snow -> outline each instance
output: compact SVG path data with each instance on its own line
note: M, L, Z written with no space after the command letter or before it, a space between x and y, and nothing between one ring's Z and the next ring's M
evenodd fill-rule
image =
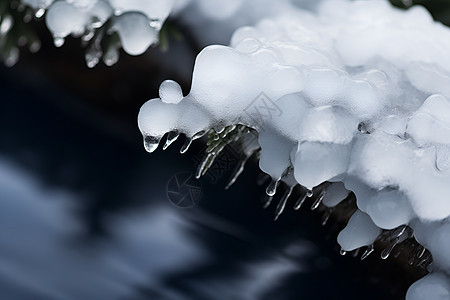
M190 93L180 100L177 88L161 87L173 95L151 100L143 105L138 118L141 132L149 140L159 140L167 132L175 130L192 138L199 132L238 123L251 127L258 132L261 149L260 168L276 181L285 176L287 168L292 168L296 182L310 189L325 181L339 182L356 194L358 209L337 239L345 251L370 245L383 229L392 229L404 224L413 227L416 238L433 254L435 272L413 285L408 293L408 299L419 299L421 291L433 287L432 299L440 299L448 290L450 271L448 244L450 228L450 170L450 122L450 56L450 30L432 19L429 13L420 5L403 12L382 0L362 1L326 0L312 10L291 9L284 14L280 11L264 15L264 19L252 27L242 27L233 34L230 46L208 46L196 58ZM327 205L337 204L341 199L331 199Z

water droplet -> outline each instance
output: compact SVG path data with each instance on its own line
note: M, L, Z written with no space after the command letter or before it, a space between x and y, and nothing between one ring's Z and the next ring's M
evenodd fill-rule
M187 151L192 143L193 139L188 137L185 141L183 145L180 150L180 153L183 154Z
M166 150L173 142L177 140L180 134L178 131L170 131L167 136L166 142L165 143L163 147L163 150Z
M392 251L398 243L399 241L399 237L398 237L394 239L393 239L390 243L388 247L383 250L381 254L381 258L384 260L387 259Z
M370 245L369 245L362 255L361 258L361 260L363 260L367 258L374 250L374 245L372 244Z
M35 13L35 16L36 18L40 18L44 15L46 10L43 8L38 9Z
M347 254L347 251L346 251L341 248L340 253L340 255L344 255L343 256Z
M298 210L300 209L302 205L305 201L307 197L307 196L306 192L303 196L298 199L294 206L294 210Z
M307 189L306 194L307 197L309 198L313 196L313 191L311 189Z
M147 152L151 153L155 151L157 148L159 144L160 140L159 138L152 136L145 136L144 139L144 146Z
M54 40L54 44L56 47L60 47L64 44L65 40L63 37L55 37Z
M279 183L279 180L273 180L273 178L267 187L266 190L266 194L269 196L274 196L276 192L277 187Z
M287 201L291 194L293 190L294 186L290 186L285 192L277 206L275 214L275 220L274 218L275 222L282 213L283 212L286 205Z

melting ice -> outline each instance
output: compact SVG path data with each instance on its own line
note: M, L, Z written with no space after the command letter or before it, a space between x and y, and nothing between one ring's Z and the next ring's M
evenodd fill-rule
M252 27L242 27L233 34L230 46L208 46L198 56L194 68L191 92L182 98L178 84L163 82L159 98L148 101L141 109L138 120L140 129L146 140L159 141L166 132L184 133L189 141L199 133L215 127L243 124L258 131L258 142L261 148L260 166L273 180L268 189L268 194L273 195L279 182L291 178L309 190L326 181L334 182L330 187L343 198L323 195L323 204L333 207L351 191L356 194L358 209L337 239L344 252L367 246L365 256L373 250L373 243L384 229L393 230L392 243L382 255L385 259L397 243L410 236L413 228L415 238L432 253L434 263L429 269L432 273L411 286L407 295L408 300L422 299L425 294L431 299L448 299L450 292L450 184L450 89L450 29L433 21L429 13L419 5L405 11L393 8L387 1L363 1L325 0L313 11L294 9L288 13L276 12ZM250 112L255 106L260 114L258 119ZM262 92L266 97L263 106L258 97ZM284 200L276 211L280 214L284 208ZM299 199L296 206L300 206L305 199ZM287 169L293 170L287 177Z

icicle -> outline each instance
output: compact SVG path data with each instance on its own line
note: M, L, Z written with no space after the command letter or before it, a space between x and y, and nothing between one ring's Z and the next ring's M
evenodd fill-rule
M311 210L314 210L318 208L322 201L324 197L325 193L325 191L322 191L322 192L319 196L314 202L311 207Z
M4 63L7 67L11 67L15 65L18 62L19 58L19 52L18 48L14 47L12 48L11 48L9 52L6 56Z
M381 258L384 260L387 259L392 251L399 242L399 237L397 237L392 240L391 241L388 247L383 250L381 254Z
M191 137L187 137L185 142L180 150L180 153L183 154L187 151L192 143L192 141L200 138L206 134L206 132L207 131L203 130L199 132L198 132Z
M187 137L184 144L183 145L180 150L180 153L183 154L188 150L193 140L192 138L188 137Z
M333 210L332 208L328 208L326 211L322 221L321 225L324 226L326 225L331 215Z
M105 54L103 57L103 61L107 66L111 66L117 63L119 59L119 53L118 49L112 46L113 47L111 47L107 49Z
M358 255L361 248L358 248L351 252L352 257L356 258Z
M398 238L405 233L405 231L407 227L407 225L403 225L393 230L391 236L393 238Z
M102 55L103 54L101 49L98 47L94 45L87 50L85 57L86 63L89 68L92 68L96 66L99 62Z
M32 53L35 53L39 51L41 47L41 44L39 40L36 40L32 42L29 47L29 51Z
M81 41L87 42L91 40L94 36L95 34L94 30L90 28L91 29L89 29L83 34L81 38L83 40Z
M420 259L425 253L426 252L426 248L424 248L421 244L420 246L419 244L417 253L416 257Z
M270 177L266 174L264 173L260 173L257 178L256 182L258 186L260 186L264 184Z
M194 134L192 138L192 140L195 140L200 138L204 136L207 132L206 130L201 130L203 131L200 131Z
M303 196L298 199L294 206L294 210L298 210L300 209L302 205L305 201L307 197L307 193L306 192Z
M159 138L152 136L145 136L144 139L144 146L147 152L151 153L155 151L157 148L159 144L160 140Z
M362 255L361 258L361 260L363 260L367 258L374 250L374 245L372 244L370 245L369 245Z
M180 134L178 131L170 131L167 136L167 137L166 141L163 147L163 150L165 150L175 141L176 141Z
M264 202L263 208L265 209L270 206L271 203L273 199L273 196L269 196L265 203Z
M430 252L426 252L426 254L424 254L423 258L419 260L419 262L415 265L417 266L425 268L430 264L431 264L432 260L432 256Z
M212 153L208 153L203 159L199 165L196 173L195 178L198 179L202 176L206 174L207 171L213 163L216 157L216 155L213 151Z
M35 17L39 19L40 18L44 15L46 10L43 8L39 8L35 13Z
M274 221L275 219L275 222L282 213L283 212L286 205L288 199L292 193L294 186L290 186L286 191L278 204L276 209Z
M60 47L64 44L65 40L63 37L54 37L54 44L56 47Z
M14 23L12 16L8 15L5 15L1 21L0 26L0 34L4 35L5 34L11 29Z
M266 190L266 194L269 196L274 196L276 192L277 187L280 179L276 180L273 180L273 178L267 187Z
M249 157L250 156L248 156L241 160L240 161L236 167L230 180L225 188L225 190L227 190L232 186L243 171L245 167L245 165Z
M22 19L24 23L29 23L33 18L33 12L31 11L27 11L23 17L23 19Z

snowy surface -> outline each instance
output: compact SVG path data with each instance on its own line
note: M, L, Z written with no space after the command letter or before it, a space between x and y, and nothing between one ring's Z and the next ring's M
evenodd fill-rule
M178 85L165 82L159 93L163 99L152 99L142 106L138 119L139 127L145 138L147 150L155 150L164 134L175 130L194 139L210 128L219 130L225 126L238 123L253 127L259 134L259 143L262 149L259 167L276 181L282 180L288 168L292 168L296 182L310 189L325 181L341 182L356 195L359 209L340 235L339 242L345 251L372 244L381 229L392 229L404 224L413 228L416 239L432 253L434 261L429 275L412 286L408 293L408 299L422 299L420 295L428 289L434 289L427 299L448 299L450 280L450 218L450 139L450 56L450 29L436 22L422 6L415 6L406 11L395 9L386 1L359 1L329 0L323 2L313 11L297 9L262 20L255 27L242 27L233 34L230 46L208 46L198 56L194 67L191 91L180 102ZM339 203L335 198L328 203Z

